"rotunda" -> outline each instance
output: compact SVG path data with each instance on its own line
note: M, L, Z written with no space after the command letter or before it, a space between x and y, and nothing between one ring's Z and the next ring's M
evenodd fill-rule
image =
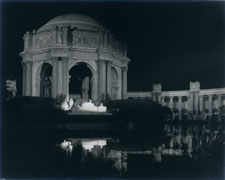
M62 94L79 97L84 100L92 99L95 102L99 102L108 96L112 99L122 99L127 97L127 76L128 64L130 60L127 56L127 47L125 42L117 38L106 28L94 19L85 15L75 14L66 14L54 18L38 29L31 32L26 32L24 36L24 50L19 54L22 58L23 74L23 96L32 96L55 97Z

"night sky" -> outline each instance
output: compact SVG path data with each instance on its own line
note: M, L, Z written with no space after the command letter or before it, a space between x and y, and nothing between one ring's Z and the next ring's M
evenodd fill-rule
M53 3L4 2L2 5L2 24L1 28L2 32L2 59L1 57L2 66L3 80L10 79L16 79L18 83L18 87L19 93L21 93L22 81L22 73L21 58L19 54L23 49L23 34L27 31L31 31L39 28L53 18L62 14L75 13L87 15L95 19L112 31L114 35L118 36L127 41L128 47L128 56L131 60L128 72L128 91L152 91L152 83L162 83L162 90L180 90L189 89L189 81L200 81L202 89L225 87L224 80L225 75L224 71L225 65L225 46L224 39L225 25L224 2L172 2L168 3L164 2L141 2L114 2L108 3L104 2L66 3Z

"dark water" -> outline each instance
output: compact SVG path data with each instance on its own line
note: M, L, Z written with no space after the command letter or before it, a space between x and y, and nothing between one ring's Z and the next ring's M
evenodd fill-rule
M202 123L196 124L184 123L180 124L168 123L163 125L163 129L160 133L160 138L145 138L135 131L135 128L128 128L125 132L113 131L87 131L83 130L75 131L71 131L64 129L35 128L31 129L13 129L4 134L3 143L4 144L2 160L3 164L3 175L7 178L66 178L64 177L79 178L101 177L108 178L132 178L130 177L142 178L223 178L224 161L223 128L221 123ZM71 142L73 149L72 151L63 150L60 145L64 140ZM156 139L157 143L152 140Z

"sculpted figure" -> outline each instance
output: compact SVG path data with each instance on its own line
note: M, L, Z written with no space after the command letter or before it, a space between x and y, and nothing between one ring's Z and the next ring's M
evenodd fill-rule
M24 48L27 49L28 49L29 39L28 35L30 34L26 33L24 36Z
M43 84L44 88L44 97L51 97L51 77L47 77L47 75L44 80L44 86Z
M5 85L7 93L7 100L11 99L15 97L17 92L16 81L17 80L6 80Z
M63 42L63 28L62 27L58 27L56 34L57 38L57 44L62 44Z
M86 101L88 101L89 97L88 96L89 85L90 79L88 76L84 78L82 82L82 90L81 88L82 92L82 99Z

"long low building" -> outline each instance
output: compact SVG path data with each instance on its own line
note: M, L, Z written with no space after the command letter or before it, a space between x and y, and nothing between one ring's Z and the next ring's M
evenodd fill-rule
M207 119L207 118L211 119L214 114L216 116L220 114L221 108L225 103L225 88L207 89L200 89L200 82L190 82L190 90L170 91L162 91L162 84L153 84L153 92L127 92L127 98L131 98L135 99L140 98L148 98L160 103L161 105L169 107L173 113L173 119L178 119L180 120L185 118L192 119Z

